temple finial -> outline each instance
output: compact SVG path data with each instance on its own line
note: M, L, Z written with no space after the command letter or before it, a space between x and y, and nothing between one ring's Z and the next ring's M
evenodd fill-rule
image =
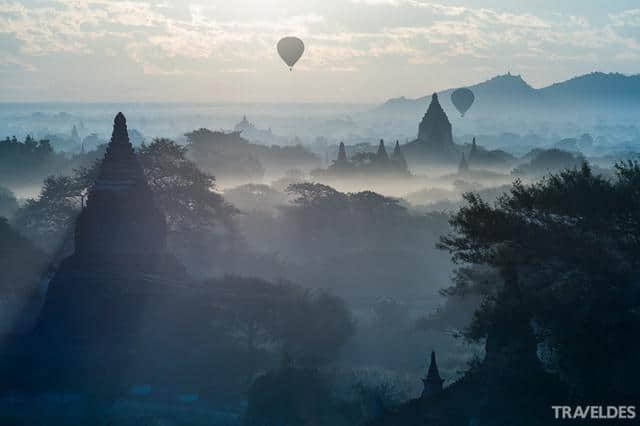
M428 369L427 376L423 380L424 390L423 388L422 397L428 397L432 395L437 394L441 392L443 388L443 384L444 380L440 376L437 365L436 360L435 351L432 351L431 354L430 364Z
M126 119L123 113L119 111L114 120L114 125L126 125Z
M124 144L129 144L129 140L127 128L126 119L123 113L119 112L116 116L114 120L113 131L111 139L111 144L119 145Z

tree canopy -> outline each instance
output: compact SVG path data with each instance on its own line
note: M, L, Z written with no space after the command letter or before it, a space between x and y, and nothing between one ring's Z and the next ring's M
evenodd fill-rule
M215 177L199 170L194 163L186 158L186 148L168 139L157 139L148 145L142 145L138 151L138 156L157 205L164 212L170 231L177 233L204 233L201 231L217 232L221 229L233 231L232 217L238 211L225 201L221 195L215 191ZM57 242L45 248L56 250L59 242L69 233L74 220L81 207L81 203L99 173L101 161L96 161L92 166L75 169L71 176L48 176L38 197L27 201L24 207L16 213L15 223L19 230L35 241Z
M547 176L538 183L525 185L516 180L510 192L499 198L495 205L489 205L473 192L465 195L466 204L451 219L452 233L441 238L440 247L451 252L454 261L463 264L485 265L501 270L512 268L517 272L522 300L531 313L533 323L548 363L581 395L608 397L631 395L633 385L640 376L636 360L640 353L640 346L634 337L640 330L640 192L640 166L637 161L617 164L615 178L610 180L594 174L588 165ZM495 279L492 288L484 288L485 300L467 331L467 336L472 339L484 338L498 317L494 317L495 308L500 301L502 280ZM448 292L453 295L469 290L470 281L461 278ZM611 368L594 371L593 365L606 365Z

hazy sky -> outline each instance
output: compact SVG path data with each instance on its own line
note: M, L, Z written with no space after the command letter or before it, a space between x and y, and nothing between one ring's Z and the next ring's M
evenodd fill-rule
M461 86L511 71L537 87L596 70L636 73L640 70L640 0L593 1L583 0L468 0L432 2L420 0L320 0L184 1L48 0L0 1L0 101L43 100L87 101L305 101L376 102L397 96L418 97L438 89ZM275 46L281 36L298 35L308 47L293 72L289 72L277 55Z

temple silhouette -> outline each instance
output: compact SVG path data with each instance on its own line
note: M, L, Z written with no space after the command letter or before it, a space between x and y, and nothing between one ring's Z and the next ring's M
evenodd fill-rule
M312 175L318 177L359 177L375 175L393 177L405 177L410 176L408 166L400 145L398 140L395 144L394 150L390 156L385 147L384 139L380 139L376 152L358 152L353 155L351 159L348 159L345 144L340 141L337 157L327 169L323 170L321 169L312 171Z
M113 133L95 182L89 189L87 199L75 222L74 252L60 263L49 283L42 309L33 332L25 337L16 368L5 372L5 386L33 390L71 389L88 387L113 395L132 383L162 381L167 386L176 376L182 380L197 373L175 361L186 358L184 353L204 338L199 331L190 330L209 306L205 291L194 282L180 262L167 249L167 227L164 214L155 204L153 195L128 137L126 119L120 112L114 119ZM24 380L23 371L30 371L33 379Z
M406 155L410 162L417 162L421 163L428 162L455 164L460 158L460 147L454 143L452 133L452 126L438 99L437 93L433 93L431 101L418 127L418 134L415 140L406 144L403 148Z
M423 380L423 391L420 397L408 401L392 408L371 423L374 426L408 426L501 425L513 424L513 418L523 418L522 424L529 424L527 418L543 418L550 406L567 396L556 377L546 372L537 356L537 343L530 321L530 313L520 297L520 280L516 271L507 266L501 273L505 283L501 301L497 306L499 320L492 322L485 344L485 356L461 377L444 387L436 361L436 354L432 351L427 374Z
M114 259L118 257L131 256L148 258L162 255L166 250L166 227L164 215L156 208L151 191L148 186L142 168L137 159L127 133L126 118L119 112L114 121L113 134L101 166L99 177L90 189L86 204L77 218L75 230L75 254L80 257Z
M444 380L440 376L440 375L436 361L436 356L435 351L432 351L431 356L430 362L428 370L426 377L422 379L423 383L423 388L422 397L428 397L432 395L437 394L442 391L443 385Z

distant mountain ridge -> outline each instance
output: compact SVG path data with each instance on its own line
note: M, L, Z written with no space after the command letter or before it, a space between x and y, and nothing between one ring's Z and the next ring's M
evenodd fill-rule
M533 88L519 75L505 74L496 76L486 81L474 85L466 86L474 92L476 105L472 106L472 110L478 105L482 105L491 109L496 108L500 109L515 107L524 108L577 105L589 108L598 108L615 106L640 105L640 74L628 75L617 73L595 72L579 76L538 89ZM420 98L412 99L403 97L390 99L376 109L380 112L404 112L419 109L424 110L430 101L431 93ZM450 103L450 94L455 88L437 92L443 101Z

